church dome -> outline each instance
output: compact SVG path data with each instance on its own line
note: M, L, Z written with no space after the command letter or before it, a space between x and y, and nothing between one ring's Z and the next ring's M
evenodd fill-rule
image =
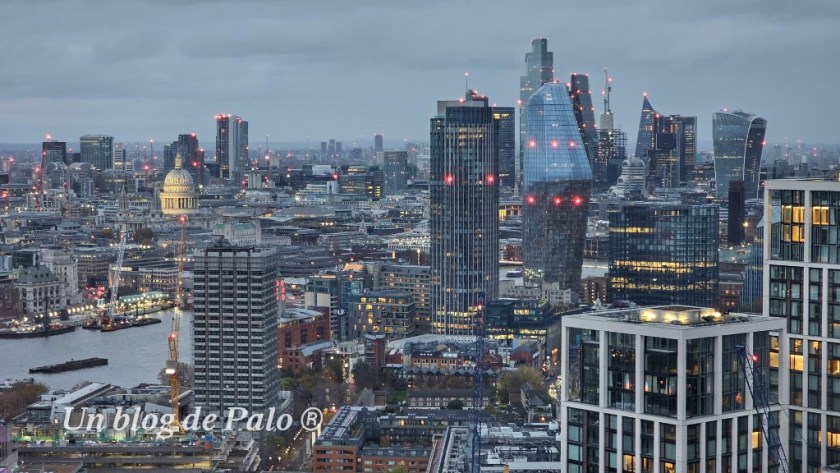
M189 172L182 168L182 160L180 155L176 156L175 168L166 175L160 194L161 208L162 213L166 215L176 215L196 213L198 210L198 198L195 190L193 178Z
M164 190L180 190L183 188L188 188L187 190L194 190L194 183L191 174L187 171L180 168L176 168L169 172L165 178L163 186Z

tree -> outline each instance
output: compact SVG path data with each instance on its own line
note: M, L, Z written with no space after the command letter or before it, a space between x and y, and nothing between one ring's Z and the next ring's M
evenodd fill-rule
M331 359L326 362L326 367L325 371L329 372L326 374L332 374L331 379L341 384L344 380L344 373L342 361L336 358L335 359Z
M38 383L28 383L22 382L14 385L10 388L0 392L0 420L7 422L11 422L16 417L24 413L29 405L37 401L41 395L47 392L47 388L44 384Z
M144 227L136 230L132 237L134 242L138 244L148 245L152 243L154 239L154 233L151 228Z
M177 373L179 377L179 385L182 387L193 387L194 373L193 367L189 364L184 362L179 362L178 365ZM166 372L166 368L162 368L158 374L158 378L161 384L166 385L170 385L170 376Z
M371 366L367 363L362 361L356 363L352 371L353 376L358 392L365 388L374 389L378 388L379 382L378 377Z
M464 405L463 401L459 399L457 399L450 401L447 405L447 409L452 409L459 410L463 409Z
M513 390L519 390L526 382L533 389L539 391L544 391L544 380L542 372L530 366L519 366L516 370L510 371L503 371L499 377L497 384L497 391L500 401L505 403L509 402L509 392Z

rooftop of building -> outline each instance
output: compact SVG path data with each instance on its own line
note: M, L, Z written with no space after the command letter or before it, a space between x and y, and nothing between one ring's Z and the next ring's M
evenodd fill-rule
M722 313L712 308L677 305L658 306L616 309L586 312L565 317L565 321L586 320L641 325L646 325L684 329L713 326L749 323L772 322L779 322L780 326L784 326L783 319L776 318L762 315L734 313Z

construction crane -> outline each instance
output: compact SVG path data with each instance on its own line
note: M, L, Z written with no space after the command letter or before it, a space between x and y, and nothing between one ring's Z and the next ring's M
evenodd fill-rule
M117 260L111 284L111 292L108 305L107 320L108 325L114 324L114 317L119 296L118 297L121 275L121 271L123 264L128 231L124 223L117 222L118 231L120 232L118 248ZM127 205L127 197L124 192L119 195L118 200L120 208L118 215L122 215L122 207Z
M771 416L768 388L760 368L757 364L759 360L757 355L751 354L744 345L736 345L736 350L744 375L746 384L753 400L754 408L760 419L763 435L768 446L769 460L778 467L780 473L789 473L789 463L779 435L779 426L776 420Z
M182 275L184 263L186 236L186 224L187 220L185 215L180 215L181 230L177 258L177 277L175 305L171 331L168 337L169 358L166 364L165 373L170 377L170 403L172 418L170 429L177 434L183 434L184 430L180 421L180 380L178 371L179 365L178 342L181 313L181 307L183 300L183 286Z
M481 415L483 407L483 401L484 373L485 369L484 362L484 343L485 339L484 326L484 313L485 303L483 294L479 294L476 304L476 308L474 316L474 333L476 338L475 345L476 355L474 373L474 387L473 402L471 448L470 463L470 473L480 473L481 465Z

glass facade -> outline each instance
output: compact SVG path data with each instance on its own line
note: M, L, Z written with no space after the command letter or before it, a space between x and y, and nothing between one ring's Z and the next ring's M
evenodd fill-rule
M499 123L485 97L472 96L468 101L438 102L438 117L431 118L430 199L431 294L434 332L444 334L471 334L473 330L473 317L479 305L497 298L499 270L498 213L498 131Z
M218 173L217 177L223 179L237 179L243 164L248 164L248 123L237 116L226 114L216 116L217 127L216 144L216 149Z
M383 153L384 192L386 196L403 193L407 185L409 175L407 151L387 151Z
M87 163L99 170L111 169L113 166L114 140L112 136L100 135L85 135L80 138L80 159L82 163Z
M588 75L582 74L572 74L569 85L569 92L572 103L575 116L580 132L583 143L591 167L594 171L598 150L598 138L594 114L594 109L592 101Z
M493 107L494 120L498 121L499 184L503 186L513 188L516 180L516 159L515 138L516 134L515 127L515 109L512 107Z
M526 280L532 283L555 282L563 289L571 289L576 293L579 289L592 177L590 165L585 151L567 90L563 84L554 83L545 85L530 97L525 118L526 128L523 217L523 262Z
M523 167L525 143L525 118L528 101L532 94L544 84L554 82L553 53L548 51L546 38L537 38L531 41L532 50L525 55L526 74L520 77L520 93L519 102L520 124L520 134L519 157L520 161L519 178L519 185L524 172Z
M718 206L657 203L634 203L610 212L608 296L610 300L629 300L641 305L658 305L675 304L705 307L716 307L718 295L718 248L719 244L718 223Z
M648 151L655 148L655 119L658 114L653 108L646 95L644 95L639 127L636 145L635 156L643 159L648 157Z
M713 138L716 188L719 196L724 197L728 191L729 181L734 180L744 180L746 189L746 195L748 199L758 197L759 181L759 172L767 122L766 120L751 114L738 111L734 112L721 111L715 113L713 117Z

